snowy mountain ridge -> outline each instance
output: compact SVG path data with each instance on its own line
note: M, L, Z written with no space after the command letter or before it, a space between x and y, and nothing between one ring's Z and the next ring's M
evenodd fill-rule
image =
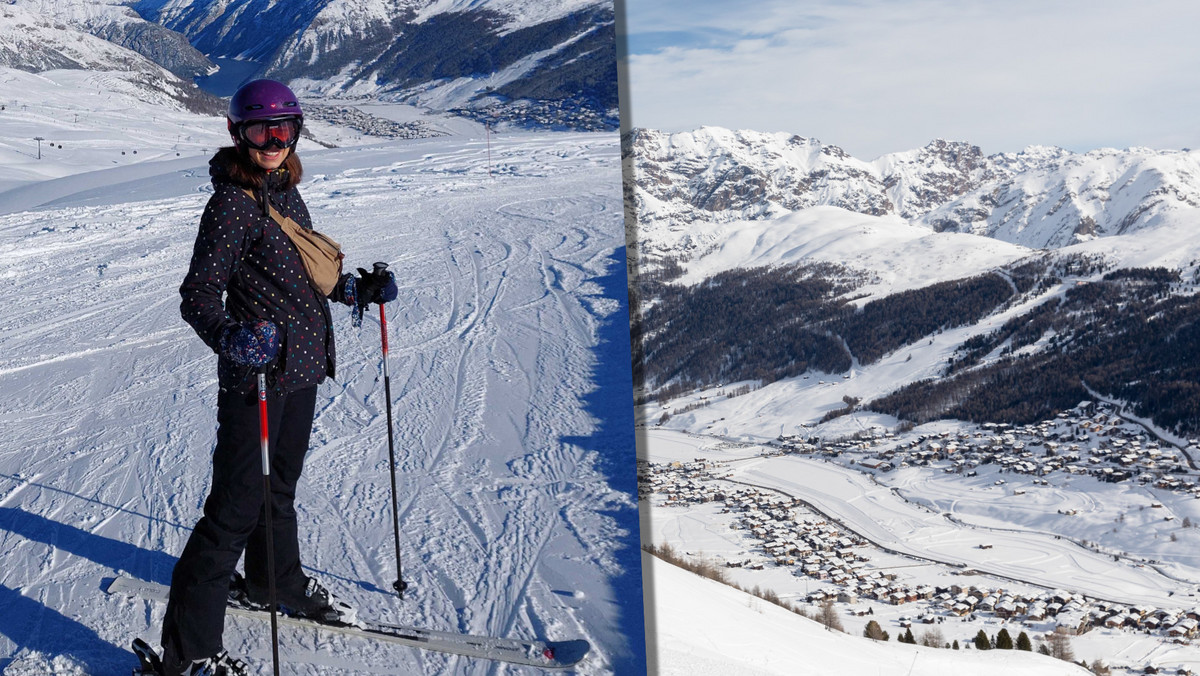
M125 3L118 0L56 0L48 3L42 0L9 0L10 7L19 8L44 20L51 20L63 28L75 29L136 52L184 79L213 69L213 63L188 43L184 36L162 26L144 20Z
M154 36L167 30L126 15L121 7L114 5L85 5L79 2L56 5L56 12L43 13L32 0L16 0L0 9L0 69L11 69L37 75L51 71L82 71L95 87L83 87L75 94L81 99L67 107L75 111L85 111L90 104L82 104L82 97L122 94L129 94L150 105L212 113L220 107L213 98L140 53L93 34L92 30L146 38L141 46L149 51L153 45L164 46L166 52L179 53L169 37L160 40ZM4 77L12 88L6 95L6 104L15 106L19 103L41 106L47 102L25 97L28 91L13 83L28 80L22 75L10 74ZM73 85L56 89L56 93L66 94Z
M317 0L227 2L214 0L9 0L0 33L0 64L35 73L53 69L147 70L143 64L119 48L134 51L182 78L215 77L201 84L224 96L246 78L265 76L288 82L300 96L411 103L435 110L452 111L485 122L558 129L615 130L617 126L615 16L611 3L600 0L558 0L542 3L524 3L513 0Z
M100 38L90 35L64 23L54 16L47 16L24 3L6 5L0 11L0 66L35 72L54 69L126 70L153 73L160 69L149 61Z
M899 355L904 360L932 339L959 328L953 348L919 369L890 372L870 400L877 411L923 423L944 416L1015 424L1054 414L1092 396L1080 383L1127 403L1135 413L1176 434L1195 433L1194 362L1179 357L1193 350L1200 297L1200 246L1195 235L1200 216L1200 169L1192 152L1104 149L1081 154L1037 146L1021 153L986 157L976 147L942 141L866 163L819 141L796 136L707 128L674 136L639 129L626 139L625 161L633 164L635 180L626 184L626 208L636 210L638 265L641 316L633 328L640 355L634 362L648 395L664 400L730 382L772 383L815 372L848 376ZM936 381L937 397L920 388Z
M1200 207L1200 154L1189 151L1166 151L1143 148L1093 150L1083 155L1052 147L1032 146L1020 152L985 156L977 146L938 139L919 149L884 155L869 162L853 157L839 147L796 135L705 127L694 131L671 134L649 129L634 129L625 140L626 160L632 163L635 178L626 191L638 219L639 237L648 252L689 257L704 250L689 234L693 223L768 219L815 206L832 206L872 216L895 215L932 231L972 233L1035 249L1060 248L1099 238L1139 231L1163 223L1167 215Z
M461 108L478 117L511 119L576 128L616 129L615 20L611 4L602 0L560 0L544 3L524 3L511 0L301 0L285 3L257 0L235 4L210 0L141 0L132 4L140 15L186 35L198 49L216 60L233 59L251 64L253 73L288 81L303 95L376 98L417 103L444 110Z

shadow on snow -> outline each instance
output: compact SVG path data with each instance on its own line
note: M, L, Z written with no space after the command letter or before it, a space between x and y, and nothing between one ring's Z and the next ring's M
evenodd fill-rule
M99 636L93 629L7 586L0 585L0 634L10 639L15 645L15 653L23 650L44 655L47 660L61 655L70 657L83 666L87 674L124 673L135 660L132 653L117 647ZM0 529L21 537L88 560L109 569L127 571L130 575L161 583L168 583L176 559L166 554L147 550L14 508L0 507ZM16 662L14 657L0 658L0 672ZM101 594L98 582L94 593Z
M620 308L602 320L597 330L598 341L594 351L596 360L591 375L595 388L583 398L585 410L597 420L597 430L588 436L563 436L562 441L589 451L595 451L600 459L598 468L606 477L610 488L629 497L631 505L637 505L636 468L627 276L625 247L620 247L610 257L610 272L602 277L590 279L603 289L603 297L616 300ZM619 609L619 625L628 640L628 654L612 656L614 672L620 674L646 673L644 614L642 586L639 521L636 507L607 512L624 533L614 554L622 572L611 580L615 602Z
M0 530L8 531L31 541L40 542L54 548L92 561L106 568L126 571L130 576L168 585L177 558L161 552L146 550L122 541L91 533L82 529L14 508L0 507Z
M136 660L131 652L118 648L102 638L92 629L6 586L0 584L0 623L0 633L16 643L16 651L25 650L48 656L69 655L85 668L85 672L93 675L126 673ZM0 661L0 673L16 662L13 657L2 657Z

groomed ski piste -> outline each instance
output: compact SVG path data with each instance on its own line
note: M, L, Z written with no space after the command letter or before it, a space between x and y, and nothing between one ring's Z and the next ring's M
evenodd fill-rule
M306 140L298 147L307 174L300 187L318 229L342 242L350 269L387 261L399 279L400 297L388 306L403 576L412 585L401 601L389 590L396 573L389 496L387 433L378 315L353 328L347 307L333 306L339 360L337 380L321 385L313 439L297 498L304 565L368 619L436 630L521 638L586 639L593 647L577 674L637 673L644 668L618 141L616 134L510 131L489 136L475 123L431 116L424 121L446 136L410 141L363 138L327 126L313 130L328 142L348 137L355 145L326 149ZM138 635L157 645L162 605L103 593L102 584L119 574L165 584L207 496L217 394L215 357L179 317L177 289L188 263L199 216L210 192L206 160L225 138L224 120L180 112L142 100L118 75L57 71L36 75L2 69L8 106L0 116L0 294L6 308L0 326L0 670L7 674L127 674L136 664L129 642ZM284 674L503 674L541 671L306 630L280 630ZM271 669L270 626L256 619L228 618L224 647L262 672ZM406 120L422 115L410 108L373 106L372 114ZM48 138L37 161L33 136Z

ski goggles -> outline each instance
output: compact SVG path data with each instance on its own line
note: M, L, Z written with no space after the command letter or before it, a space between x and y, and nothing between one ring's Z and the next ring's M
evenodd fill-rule
M302 123L300 119L295 117L289 117L281 119L252 121L241 125L239 132L241 139L251 148L262 151L268 149L273 146L280 149L293 147L298 140Z

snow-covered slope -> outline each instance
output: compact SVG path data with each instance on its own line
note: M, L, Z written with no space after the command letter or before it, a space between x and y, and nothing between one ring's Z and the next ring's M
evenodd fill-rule
M446 630L590 640L594 649L579 674L636 673L643 669L642 625L623 273L619 264L621 216L617 138L612 134L508 134L491 137L491 165L482 128L463 124L455 137L322 150L301 142L307 176L300 188L319 227L342 242L353 267L384 259L399 273L400 300L388 307L404 575L413 585L400 602L388 590L395 573L390 521L387 438L378 321L352 328L347 310L334 307L340 377L320 387L314 436L298 498L306 566L368 616ZM177 287L190 255L196 221L209 193L205 154L197 147L164 161L114 165L82 140L77 173L45 176L28 147L0 192L0 294L9 310L0 321L0 636L0 670L8 674L123 674L135 664L128 641L139 634L156 642L163 607L102 594L101 580L118 572L165 583L206 495L216 396L215 358L178 315ZM280 631L285 674L506 674L518 669L307 631ZM260 621L229 620L224 645L264 673L270 664L269 627ZM168 114L128 97L138 134L172 144L181 125L202 126L203 120ZM53 80L18 81L19 85L88 88L55 71ZM16 148L27 129L0 125L0 145ZM225 136L219 119L209 118L214 138ZM95 116L116 122L116 111L97 111Z
M686 235L706 252L685 265L686 272L677 282L687 285L698 283L721 272L736 269L820 261L843 265L869 274L869 280L853 292L855 297L862 298L922 287L1005 265L1030 254L1030 249L993 239L970 234L938 233L908 223L896 216L869 216L834 207L822 206L803 210L771 220L739 221L727 223L694 223Z
M189 43L184 36L163 26L146 21L136 14L126 1L111 0L9 0L9 5L24 8L43 17L85 32L136 52L183 78L205 73L214 65Z
M624 142L635 171L631 194L638 218L639 238L648 253L694 256L696 249L679 248L676 233L689 230L693 223L775 218L782 214L816 206L833 206L868 215L894 215L936 231L969 232L1032 248L1060 248L1099 237L1130 233L1161 224L1167 214L1200 208L1200 152L1102 149L1079 155L1056 148L1031 147L1019 153L984 156L975 145L937 140L920 149L886 155L869 162L853 158L839 148L800 136L708 128L673 134L643 129L633 130Z
M151 62L129 51L66 24L23 3L0 6L0 65L33 72L62 68L109 70L124 70L150 72L158 70Z
M821 625L738 590L689 573L643 553L649 600L655 616L654 642L658 674L665 676L827 676L831 674L950 676L966 675L1081 676L1091 673L1076 665L1034 653L1011 650L950 650L875 641L825 629Z
M1095 282L1111 269L1162 267L1180 272L1182 297L1195 299L1200 270L1200 218L1183 211L1169 215L1161 225L1133 233L1105 237L1067 247L1044 257L1037 252L988 237L959 233L936 233L895 216L873 217L833 207L814 207L771 220L694 224L686 236L703 253L683 263L673 285L698 290L719 274L740 269L833 263L860 274L860 284L847 294L857 306L895 294L996 271L1007 277L1009 269L1037 260L1054 261L1083 256L1104 261L1106 269L1047 282L1045 290L1004 305L977 321L932 331L870 363L859 363L831 378L819 371L769 384L762 389L732 399L712 398L704 408L680 416L673 414L700 400L690 397L663 400L662 407L647 407L641 419L653 423L665 412L673 412L669 427L741 438L769 439L780 433L780 424L815 423L829 412L846 407L845 400L872 401L913 383L944 378L947 365L967 341L991 334L1005 325L1035 314L1039 307L1055 307L1073 288ZM752 345L771 328L795 318L777 316L764 326L742 325L744 345ZM822 434L835 437L856 432L835 426ZM703 332L691 343L698 352L707 349ZM1041 342L1025 349L1027 356L1049 348ZM643 310L660 301L652 294L643 298ZM1132 359L1141 357L1137 346L1125 346ZM890 427L900 422L886 415L879 424ZM675 306L676 313L694 312L696 306ZM648 325L646 335L663 331L660 325ZM727 381L713 382L710 397ZM996 352L985 363L1003 356ZM1188 324L1178 328L1187 336Z
M0 192L11 190L5 197L12 209L22 210L38 206L59 197L41 179L56 179L102 169L137 172L150 161L179 159L194 164L214 149L229 142L221 118L194 113L136 73L119 71L57 70L34 73L0 67L0 82L5 92L4 111L0 111ZM161 172L150 167L139 178ZM87 180L80 180L74 190L85 189Z
M77 0L61 5L52 5L61 15L42 11L32 0L19 0L14 4L0 5L0 68L37 73L63 69L87 71L90 76L111 72L115 90L140 89L139 99L146 103L187 108L193 110L215 110L214 100L143 55L92 34L93 29L114 38L120 33L145 41L143 47L176 54L181 53L169 37L155 36L158 31L144 27L151 25L122 13L122 8L106 5L86 5ZM97 82L95 88L59 89L57 98L76 98L75 110L87 110L89 105L79 100L90 95L103 96L107 85ZM4 97L6 105L25 104L31 99L30 92L19 87L5 87ZM34 100L35 105L46 103Z
M824 205L788 214L775 219L722 222L695 222L686 230L675 230L659 242L670 242L672 251L693 250L703 252L685 263L678 283L690 286L719 273L735 269L820 262L836 263L867 274L867 281L852 293L857 298L874 297L922 287L999 268L1039 253L1034 250L999 239L968 233L936 232L894 216L875 217ZM1164 215L1156 226L1136 232L1099 238L1060 249L1058 254L1100 256L1111 268L1162 267L1181 270L1188 280L1200 270L1200 240L1195 236L1200 225L1200 214L1180 211Z

